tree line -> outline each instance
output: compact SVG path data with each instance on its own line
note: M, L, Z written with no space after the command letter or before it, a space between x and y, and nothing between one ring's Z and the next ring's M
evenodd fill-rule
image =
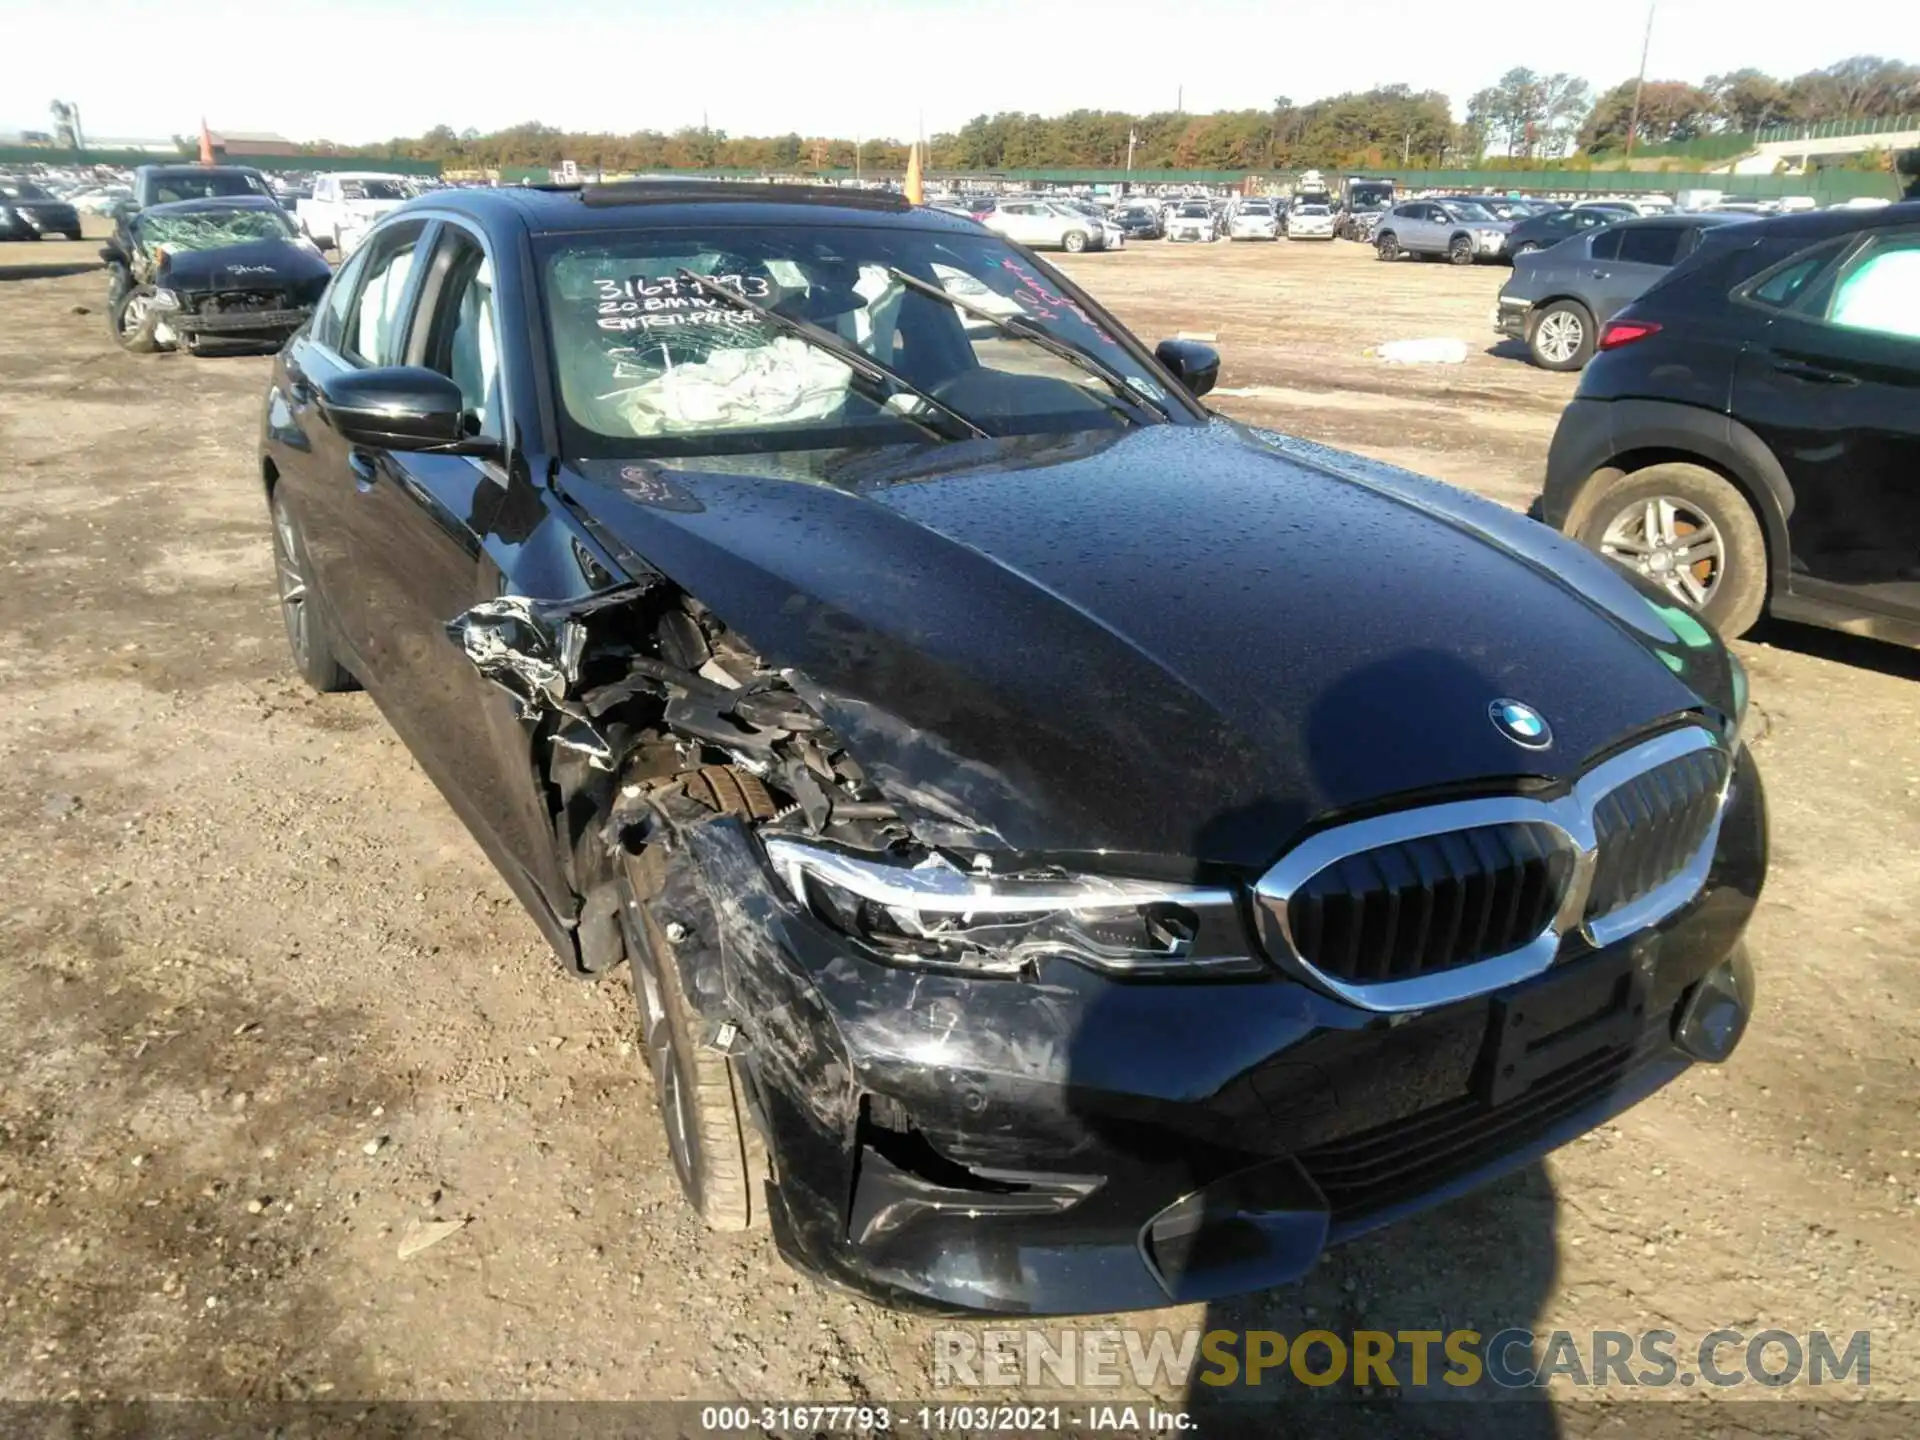
M1771 125L1920 112L1920 66L1875 56L1859 56L1784 80L1747 68L1693 82L1654 78L1642 87L1636 121L1632 78L1596 95L1585 79L1517 67L1469 99L1465 122L1455 123L1449 96L1396 83L1299 104L1281 96L1268 108L1193 114L1080 110L1053 116L1012 112L977 116L955 132L931 136L926 153L931 168L991 171L1054 168L1144 169L1268 170L1468 167L1489 157L1530 163L1612 157L1625 150L1630 126L1636 148L1690 141L1713 135L1750 136ZM707 127L592 135L530 122L488 134L441 125L418 137L393 139L384 148L391 157L434 161L452 170L575 163L589 171L724 169L786 173L836 170L896 173L905 167L908 145L896 137L735 136ZM309 148L321 153L337 148L321 142Z

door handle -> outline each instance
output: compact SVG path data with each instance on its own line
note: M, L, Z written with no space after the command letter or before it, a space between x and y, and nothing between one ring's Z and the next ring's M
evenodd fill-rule
M1596 270L1591 272L1592 278L1602 280L1611 278L1611 272L1604 270Z
M356 450L349 453L348 467L354 478L356 489L363 494L370 492L374 487L378 479L378 470L376 461L371 455L363 451Z
M1813 383L1836 385L1853 385L1858 383L1857 377L1794 360L1783 360L1774 361L1774 369L1780 373Z

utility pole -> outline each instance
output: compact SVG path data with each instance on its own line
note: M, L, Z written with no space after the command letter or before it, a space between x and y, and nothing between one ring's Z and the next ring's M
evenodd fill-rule
M1403 147L1403 170L1410 168L1410 160L1411 130L1406 135Z
M1176 114L1180 114L1184 113L1184 106L1183 102L1184 92L1184 85L1177 87L1176 102Z
M1636 139L1652 31L1656 0L1650 0L1643 42L1643 48L1639 71L1637 76L1626 144L1626 158L1631 159Z
M1126 168L1130 175L1134 167L1134 158L1137 141L1137 131L1130 125L1127 149Z

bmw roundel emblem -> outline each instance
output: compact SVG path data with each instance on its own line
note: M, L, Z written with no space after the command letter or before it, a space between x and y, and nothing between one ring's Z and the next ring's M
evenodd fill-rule
M1510 698L1498 698L1489 705L1489 715L1496 728L1511 741L1525 748L1538 750L1548 748L1553 742L1552 730L1543 716L1530 706Z

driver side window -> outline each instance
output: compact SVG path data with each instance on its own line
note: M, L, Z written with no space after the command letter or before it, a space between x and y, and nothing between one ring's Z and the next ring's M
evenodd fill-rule
M494 278L490 260L475 238L449 225L445 232L437 293L428 325L424 364L454 380L461 390L466 409L475 420L477 434L496 439L504 439L499 350L494 301Z
M405 332L403 302L413 268L415 253L425 222L389 226L367 248L371 254L345 313L335 348L345 357L364 366L377 367L401 364L401 346Z

